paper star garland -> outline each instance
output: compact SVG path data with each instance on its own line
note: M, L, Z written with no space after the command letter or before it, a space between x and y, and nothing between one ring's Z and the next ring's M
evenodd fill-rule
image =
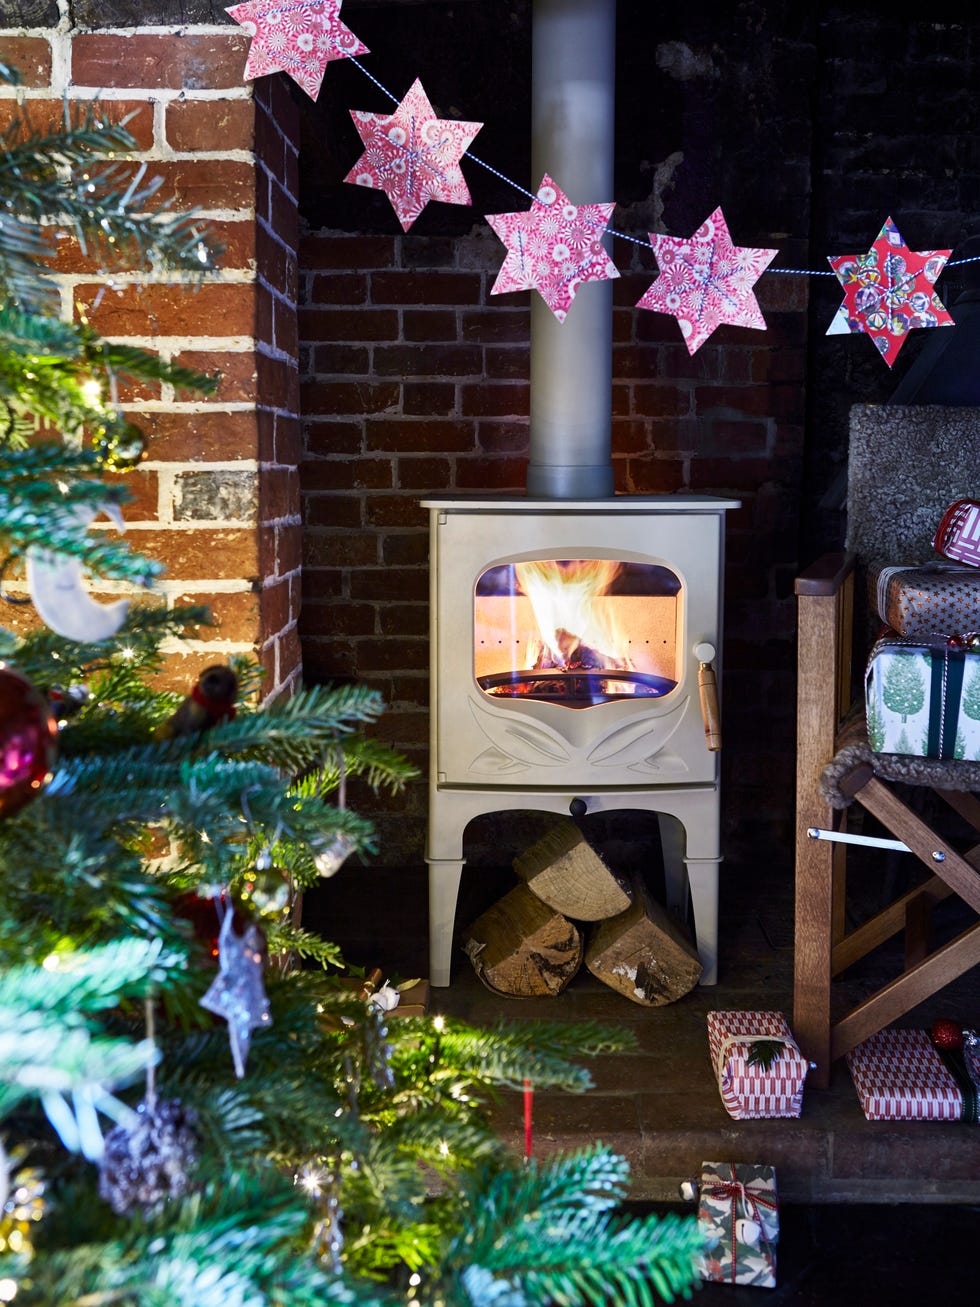
M438 119L420 83L417 79L392 115L352 110L351 115L366 150L344 180L361 186L383 189L390 199L403 230L408 230L430 200L469 205L471 197L458 162L483 124L459 120Z
M614 202L574 206L549 175L545 174L530 209L526 211L485 215L490 225L507 247L508 253L491 290L492 294L536 288L559 322L563 322L580 285L588 281L617 278L619 273L600 240L615 206Z
M227 1021L231 1051L237 1078L243 1078L253 1030L272 1023L263 982L264 937L260 928L249 922L240 936L234 929L234 912L227 908L219 930L219 972L199 1004Z
M682 239L649 232L649 237L660 271L658 278L637 303L638 307L666 313L676 317L689 352L692 356L720 324L766 329L766 324L752 288L779 250L734 246L722 210L719 206L689 239Z
M340 21L339 13L343 0L247 0L226 8L227 12L252 38L243 79L250 80L279 71L287 72L312 99L316 101L328 61L368 53L368 48Z
M890 216L867 253L832 257L827 259L845 290L844 300L827 334L845 332L866 332L888 365L892 366L910 329L956 325L933 288L952 250L910 251Z

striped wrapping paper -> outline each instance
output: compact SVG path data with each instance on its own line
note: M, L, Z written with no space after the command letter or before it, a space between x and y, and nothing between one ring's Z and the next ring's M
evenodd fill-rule
M878 1032L847 1054L847 1062L864 1114L868 1120L960 1120L963 1114L964 1100L962 1091L925 1030L892 1028Z
M948 558L980 568L980 500L959 500L950 505L943 516L934 538L933 547L941 554Z
M793 1039L789 1025L782 1013L767 1011L713 1011L706 1014L711 1062L725 1108L733 1119L799 1117L801 1113L804 1081L809 1066ZM780 1040L784 1046L769 1071L748 1062L751 1044L758 1039Z

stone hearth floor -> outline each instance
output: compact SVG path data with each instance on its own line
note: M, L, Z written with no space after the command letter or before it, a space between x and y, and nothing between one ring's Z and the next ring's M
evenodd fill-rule
M743 878L731 865L722 871L719 983L662 1008L639 1007L581 971L562 994L551 999L507 1000L485 989L458 948L450 987L433 991L432 1010L479 1024L507 1020L599 1021L634 1031L636 1050L588 1062L596 1086L584 1096L539 1092L534 1095L534 1151L540 1156L601 1141L630 1159L633 1200L676 1204L680 1179L697 1174L703 1159L768 1163L775 1167L781 1202L800 1206L890 1204L980 1206L980 1128L960 1123L866 1122L844 1062L835 1065L828 1090L807 1090L800 1119L734 1121L725 1112L709 1065L705 1015L711 1009L774 1009L792 1015L792 881L785 869ZM304 922L341 943L349 963L381 966L403 976L425 974L425 868L354 868L317 890L304 907ZM973 972L905 1018L901 1024L928 1027L938 1016L951 1016L966 1025L980 1026L980 976ZM464 925L488 905L488 873L466 868L457 921ZM494 1116L502 1136L518 1150L524 1146L520 1095L506 1095ZM848 978L853 993L875 976ZM503 873L500 892L511 884ZM892 965L887 955L875 967Z

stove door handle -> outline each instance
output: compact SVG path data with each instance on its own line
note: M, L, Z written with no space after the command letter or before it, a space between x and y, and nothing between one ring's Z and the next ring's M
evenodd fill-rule
M712 661L716 650L709 644L699 644L695 649L695 655L699 658L698 687L706 741L708 750L712 752L721 751L721 720L716 677Z

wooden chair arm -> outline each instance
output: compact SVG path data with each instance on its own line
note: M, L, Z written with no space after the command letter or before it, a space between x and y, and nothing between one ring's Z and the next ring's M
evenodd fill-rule
M849 552L827 553L806 569L795 579L795 595L832 596L838 594L847 580L852 575L855 564L855 555Z

